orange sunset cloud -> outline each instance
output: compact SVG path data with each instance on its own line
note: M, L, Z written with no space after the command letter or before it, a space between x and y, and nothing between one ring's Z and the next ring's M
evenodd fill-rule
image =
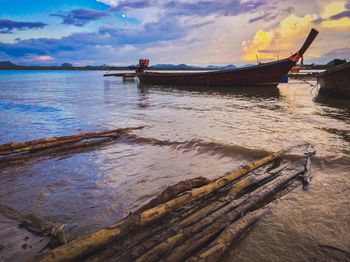
M266 30L261 29L257 31L252 40L247 41L243 41L242 46L243 52L242 59L246 61L255 61L257 56L262 60L275 60L279 57L285 57L298 50L303 40L311 28L314 27L319 28L322 32L322 28L335 28L341 30L346 29L346 30L350 29L350 18L346 17L338 19L330 19L334 16L346 10L345 6L345 2L335 2L326 5L321 15L313 14L308 14L304 16L296 16L295 14L291 14L280 22L276 28L265 31ZM314 53L310 50L309 55L317 56L320 54Z

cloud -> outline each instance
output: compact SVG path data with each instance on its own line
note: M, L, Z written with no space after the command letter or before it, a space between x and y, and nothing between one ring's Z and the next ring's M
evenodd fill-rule
M336 35L335 29L339 31L346 29L346 30L350 29L350 21L349 14L350 2L340 1L334 1L336 2L326 3L320 13L320 15L316 14L306 14L302 16L291 14L271 29L269 30L265 30L261 29L257 31L252 39L242 43L243 54L242 59L246 61L254 61L257 54L264 60L273 60L277 58L277 56L285 57L289 56L291 52L296 52L300 46L296 45L302 43L303 39L312 27L318 27L320 32L330 39L333 39L328 42L324 42L324 48L336 50L334 46L342 47L344 42L348 41L348 36L341 34ZM306 55L318 60L320 56L324 59L329 59L330 53L322 54L321 50L314 51L314 48L317 42L309 49ZM265 19L265 16L255 18L256 21ZM338 50L349 50L344 48Z
M84 61L88 56L90 57L94 56L96 61L97 60L101 59L101 55L95 51L98 46L106 46L111 45L113 41L111 37L105 37L97 33L73 33L71 35L57 39L53 38L36 38L24 40L20 40L13 43L0 43L0 52L1 56L21 64L31 64L39 62L43 64L51 63L53 59L58 63L68 62L74 60L77 65L80 61Z
M148 23L138 27L122 28L114 26L101 26L97 32L83 33L74 33L68 36L59 39L51 38L40 38L23 40L19 39L13 43L0 43L0 53L5 54L16 59L25 58L41 57L44 58L55 57L55 61L60 61L60 58L69 54L77 59L84 59L83 53L96 56L95 59L100 59L96 53L97 48L101 49L105 48L111 50L116 49L125 51L125 46L128 49L137 47L141 52L146 47L158 45L158 43L181 40L187 36L191 30L195 30L211 22L202 22L187 24L179 19L175 18L164 18L156 23ZM82 54L82 58L78 56L77 53ZM108 61L112 58L113 57L108 57ZM44 59L39 60L44 62Z
M98 2L103 3L110 6L114 6L118 4L119 0L95 0Z
M329 61L335 58L344 59L350 59L350 48L337 48L339 49L330 50L332 51L323 54L322 57L326 58L327 60L328 61Z
M47 24L40 22L20 22L7 19L0 19L0 34L9 34L13 33L14 30L20 30L33 29L37 29L44 28Z
M250 41L245 41L242 43L243 51L242 59L246 61L255 61L258 54L261 59L268 60L275 59L281 55L284 56L289 56L288 51L293 52L297 51L299 47L295 45L296 43L300 44L307 35L309 31L314 25L315 16L311 15L307 15L300 17L293 14L282 20L276 28L267 31L260 29ZM275 52L270 51L275 49Z
M68 12L62 13L55 13L50 15L62 18L62 24L71 25L81 27L90 22L110 15L109 13L101 11L89 9L75 9Z
M249 20L249 23L252 23L262 20L266 21L266 19L269 19L271 14L270 13L266 13L260 16L256 17L255 17Z
M257 17L255 17L249 20L249 23L253 23L259 21L263 21L267 22L275 20L277 17L284 16L284 17L288 15L293 13L294 12L294 8L293 7L289 7L281 10L277 12L265 12L264 14Z
M151 1L136 0L132 1L114 1L114 4L113 1L108 1L105 3L110 2L112 6L113 7L109 10L114 11L123 11L129 9L138 9L150 7L152 6L150 2Z
M350 10L345 10L347 11L344 11L335 15L332 16L328 19L331 20L335 20L345 18L349 18L350 16Z
M321 15L321 16L323 20L322 25L327 28L349 29L350 29L350 2L338 1L339 2L334 2L327 5Z
M244 13L255 11L265 3L265 0L255 0L257 1L249 0L245 1L235 0L218 1L208 0L199 0L197 1L171 1L166 4L165 7L170 14L178 15L197 16L219 15L226 16L235 16Z
M103 35L112 36L116 44L123 45L129 44L138 45L143 45L154 44L158 42L164 41L168 41L180 39L186 36L190 31L206 25L211 22L203 22L191 24L184 24L180 19L176 18L169 17L165 17L159 21L145 24L141 27L137 28L123 28L111 26L103 26L99 28L99 33Z
M259 30L251 41L242 43L244 54L243 59L247 61L254 61L259 52L259 48L263 50L267 48L270 48L270 46L274 37L274 32L272 31L268 32L263 30Z
M60 39L50 38L35 38L24 40L20 40L13 43L0 43L0 52L5 53L13 57L18 58L24 56L34 55L39 56L43 56L52 54L56 53L60 51L65 51L72 52L84 46L85 45L98 44L99 41L103 43L102 39L100 38L98 34L92 33L76 33L66 37Z
M130 9L138 9L150 7L159 8L163 9L167 15L178 15L189 16L204 16L215 15L234 16L243 13L255 11L264 4L267 0L227 0L223 1L211 0L159 0L148 1L144 0L98 0L98 1L112 6L111 10L118 11Z
M343 21L349 8L343 1L334 8L324 9L332 3L325 0L319 0L319 2L295 4L292 9L287 1L249 0L224 0L220 1L208 0L151 0L147 1L139 0L100 0L100 2L109 3L110 7L107 11L101 11L86 9L76 9L66 12L59 12L53 15L62 18L62 23L83 26L91 21L97 20L98 31L73 33L67 36L67 27L63 25L54 25L58 30L63 29L59 34L49 34L56 38L33 36L29 40L27 32L22 35L7 36L9 40L0 44L0 56L19 64L28 64L39 63L44 64L69 62L76 64L122 64L135 63L138 57L149 57L153 63L166 63L170 61L176 63L188 63L201 65L210 64L247 63L243 61L255 61L257 53L263 59L274 60L279 53L282 58L299 49L311 27L317 26L321 33L306 54L313 61L324 62L323 55L327 55L326 51L344 48L348 47L349 35L346 30L338 25L328 28L323 22ZM117 24L102 18L108 15L113 16L113 20L122 14L126 14L126 19L119 19ZM128 18L132 19L137 18L137 23L128 22Z

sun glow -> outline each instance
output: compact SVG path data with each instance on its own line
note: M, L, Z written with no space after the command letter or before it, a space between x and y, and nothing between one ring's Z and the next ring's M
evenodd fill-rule
M288 56L292 52L297 51L296 41L305 37L313 25L313 21L316 17L312 15L308 15L301 17L292 14L280 22L279 26L277 28L266 31L260 29L255 35L252 41L243 42L243 54L242 59L246 61L255 61L257 54L260 59L267 60L274 60L280 56Z
M299 16L292 14L281 21L276 28L272 29L266 31L262 29L258 30L252 40L247 41L243 41L242 46L243 52L242 59L246 61L255 61L257 54L261 60L273 60L280 56L285 57L298 50L299 46L297 46L308 33L312 27L316 27L323 31L328 28L332 28L340 30L346 29L350 29L350 17L332 17L340 14L347 10L345 1L338 1L326 5L320 15L314 14L308 14L304 16ZM313 51L309 49L308 54L310 55ZM313 53L313 56L317 56L320 54Z

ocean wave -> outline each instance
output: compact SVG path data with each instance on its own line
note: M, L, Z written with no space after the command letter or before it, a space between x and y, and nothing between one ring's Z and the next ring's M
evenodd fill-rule
M176 150L193 151L197 152L199 154L204 154L216 155L222 157L232 157L246 159L253 159L260 158L276 152L264 149L243 147L243 146L227 144L214 141L205 141L201 139L195 139L184 141L180 141L162 140L150 137L146 137L130 133L122 135L119 141L127 143L146 144L156 146L165 146L170 147ZM341 165L348 166L350 162L350 156L344 154L342 155L317 155L317 151L316 154L312 159L313 163L317 166L330 165L328 166ZM284 155L284 158L292 160L299 158L304 155L302 150L292 150ZM282 149L281 147L275 151Z

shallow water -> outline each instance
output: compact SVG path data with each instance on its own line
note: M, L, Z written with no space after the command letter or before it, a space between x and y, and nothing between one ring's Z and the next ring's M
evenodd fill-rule
M312 163L314 177L309 192L298 188L282 198L272 212L264 218L236 245L231 248L224 261L342 261L349 260L350 175L350 101L338 99L327 99L317 96L317 90L305 82L295 81L262 91L254 88L214 91L172 87L139 87L136 82L124 82L117 78L102 78L102 72L65 71L0 71L0 143L115 128L146 125L144 129L123 136L116 142L92 149L44 156L21 165L2 167L0 171L0 204L8 206L24 214L32 214L52 222L67 223L68 238L78 237L113 223L145 203L167 186L179 181L197 176L212 178L220 176L244 163L285 147L306 141L314 144L318 153ZM16 224L0 216L0 245L4 246L0 254L6 261L31 259L37 250L38 238L31 241L33 248L22 249L24 231L16 228Z

